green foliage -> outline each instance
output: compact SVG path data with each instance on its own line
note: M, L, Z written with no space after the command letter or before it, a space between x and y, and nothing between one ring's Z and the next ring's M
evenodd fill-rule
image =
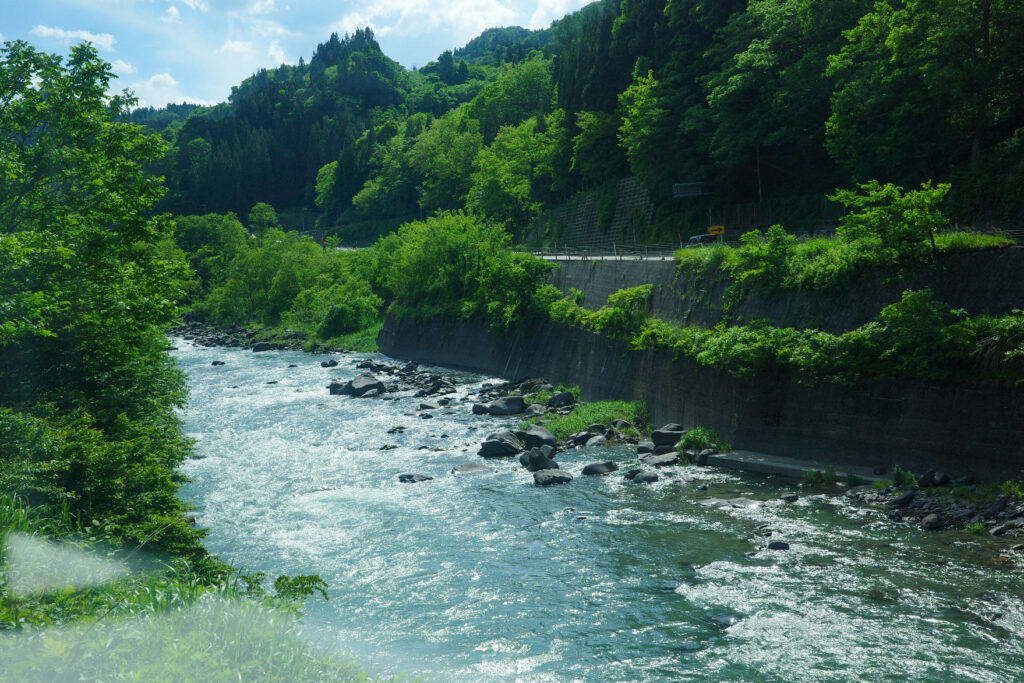
M964 525L964 531L971 534L976 535L985 535L987 530L985 524L982 522L969 522Z
M899 488L917 488L917 481L912 472L904 469L899 465L897 463L893 468L892 474L893 478L893 484Z
M281 228L276 212L273 207L264 202L259 202L253 206L248 215L248 222L250 231L259 237L264 236L268 231Z
M936 248L941 253L950 253L976 251L1011 247L1017 244L1014 240L1006 236L966 231L952 231L948 232L941 232L935 235Z
M837 482L837 473L832 465L828 465L825 470L807 470L803 473L801 483L810 486L825 486L829 487L834 486Z
M722 446L723 443L716 431L705 427L695 427L685 432L678 442L675 447L677 451L694 450L702 450L710 447L713 445L724 451L730 450Z
M571 295L552 301L548 312L553 320L629 341L633 349L662 348L740 378L750 378L765 374L788 373L814 381L853 382L859 379L884 376L901 376L927 380L973 382L1017 382L1024 373L1024 314L1016 312L1000 317L980 316L971 318L932 298L930 290L906 291L900 301L884 308L876 320L839 335L817 330L774 327L764 320L731 327L721 323L714 328L678 325L648 316L642 305L649 292L642 287L624 290L608 298L610 303L595 312L584 308Z
M861 193L850 190L838 190L832 199L845 205L849 211L842 219L837 231L842 238L851 242L865 242L879 251L878 259L884 263L907 264L922 260L935 249L935 233L949 223L939 207L951 186L943 183L933 188L929 182L923 183L920 190L904 192L902 188L889 183L883 185L877 181L871 181L860 186Z
M481 316L496 329L511 329L545 312L553 296L542 284L552 265L530 255L514 253L506 247L510 238L503 229L460 213L446 213L426 220L403 225L396 234L382 239L374 246L372 258L377 265L382 283L396 303L398 308L424 314L437 313L464 317Z
M643 402L603 401L577 405L571 414L548 419L543 417L531 418L522 422L520 428L524 429L531 424L540 423L558 439L562 440L571 435L586 430L589 425L594 424L608 425L615 419L627 420L640 430L648 423L646 407Z

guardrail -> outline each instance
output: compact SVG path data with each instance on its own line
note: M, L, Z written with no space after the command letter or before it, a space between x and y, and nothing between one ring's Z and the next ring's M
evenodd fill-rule
M669 260L673 258L673 253L684 245L680 244L662 244L622 245L614 244L610 246L556 246L530 250L533 255L549 260L563 261L582 260Z

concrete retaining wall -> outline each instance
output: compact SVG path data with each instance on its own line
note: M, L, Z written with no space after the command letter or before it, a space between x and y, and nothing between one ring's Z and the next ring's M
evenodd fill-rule
M936 299L973 314L1002 314L1024 307L1024 247L945 256L939 264L897 281L887 274L873 274L853 283L850 288L837 295L785 291L777 292L751 292L736 310L737 320L746 321L766 318L778 326L815 327L833 332L847 331L874 319L882 308L898 300L905 289L931 288ZM712 326L721 319L725 281L710 281L679 270L673 260L655 261L561 261L559 269L552 274L550 282L565 293L572 287L585 292L584 306L599 309L609 295L620 289L646 284L654 284L650 306L653 315L667 320Z
M510 336L496 335L479 323L388 319L378 341L382 352L394 357L470 370L512 379L544 377L553 382L581 386L584 400L645 400L655 427L667 422L715 428L733 447L792 457L871 466L898 464L920 471L934 467L956 475L968 473L995 479L1019 477L1024 465L1024 387L958 387L899 381L865 383L852 387L832 384L804 385L787 378L762 377L746 382L687 360L675 360L668 351L632 351L623 343L549 321Z

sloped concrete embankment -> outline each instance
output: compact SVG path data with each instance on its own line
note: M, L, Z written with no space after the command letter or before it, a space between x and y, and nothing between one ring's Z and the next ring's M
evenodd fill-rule
M798 458L870 466L899 464L920 471L932 468L995 479L1019 477L1024 463L1024 387L963 387L890 380L848 386L828 384L802 384L786 377L759 377L752 380L740 380L660 350L631 351L626 343L552 322L539 323L520 333L506 336L493 334L484 323L405 319L388 318L379 338L380 351L394 357L490 374L514 380L530 376L581 387L583 400L642 400L647 403L653 423L678 422L687 427L701 425L713 428L736 448Z

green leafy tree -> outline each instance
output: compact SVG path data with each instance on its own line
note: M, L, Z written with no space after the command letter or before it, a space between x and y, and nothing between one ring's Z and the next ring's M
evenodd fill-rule
M140 540L148 536L157 547L189 549L195 558L203 556L197 534L185 524L174 471L188 452L173 409L185 401L185 382L167 355L161 328L174 321L186 276L185 264L160 245L170 237L172 222L152 209L164 191L161 181L145 169L166 150L162 139L127 121L134 100L126 94L110 94L112 70L88 43L72 47L67 60L38 52L18 40L0 47L0 259L0 443L0 490L28 494L39 504L67 505L76 520L110 519L115 538Z
M274 208L265 202L259 202L253 206L248 215L248 222L250 230L257 236L261 237L268 231L272 229L276 229L280 227L279 220Z
M906 191L890 182L884 185L876 180L860 186L860 191L840 190L831 198L844 204L850 211L842 219L837 231L845 240L865 242L877 248L881 254L883 263L908 263L922 259L935 250L935 233L950 222L942 212L941 206L950 186L942 183L932 188L930 183L923 184L919 190Z

